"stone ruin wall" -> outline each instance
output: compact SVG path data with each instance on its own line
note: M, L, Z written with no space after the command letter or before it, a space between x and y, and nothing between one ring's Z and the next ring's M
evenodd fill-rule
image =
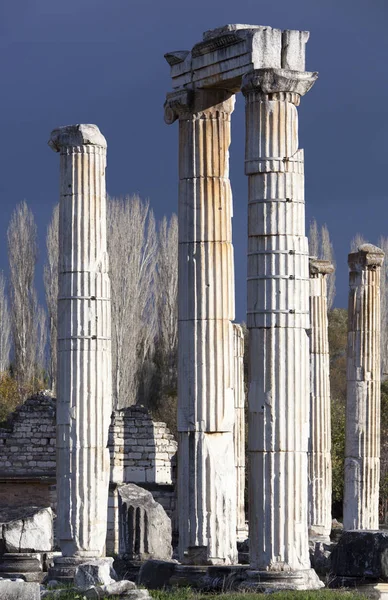
M173 530L175 525L176 492L175 491L177 443L164 422L154 422L146 409L139 405L113 412L108 443L111 454L111 466L110 489L108 505L108 519L107 552L117 551L118 543L117 486L122 483L135 483L151 491L155 500L161 504L172 519ZM0 507L35 505L56 507L56 430L55 423L56 401L48 396L38 395L29 399L11 415L7 425L0 428Z

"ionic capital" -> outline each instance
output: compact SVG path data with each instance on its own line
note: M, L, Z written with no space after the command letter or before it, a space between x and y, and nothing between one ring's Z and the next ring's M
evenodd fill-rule
M234 108L235 100L234 94L229 91L216 89L202 89L196 90L185 89L167 94L166 101L164 105L164 119L167 124L171 124L176 120L189 118L196 116L209 115L217 113L231 114Z
M292 96L286 99L296 104L299 104L299 97L304 95L311 89L318 77L318 72L305 72L283 69L264 68L254 70L243 76L241 90L246 97L253 92L259 93L263 95L284 94L289 94Z
M315 257L309 257L309 273L311 278L320 275L326 275L330 274L334 272L334 265L327 260L322 260Z
M364 244L359 246L357 252L350 253L348 256L348 264L351 272L359 272L363 269L368 268L372 270L382 266L384 259L384 252L378 247L371 244Z
M75 125L64 126L53 130L48 143L54 152L59 152L70 147L95 146L102 148L107 148L107 143L105 138L101 133L98 127L93 124L77 124Z

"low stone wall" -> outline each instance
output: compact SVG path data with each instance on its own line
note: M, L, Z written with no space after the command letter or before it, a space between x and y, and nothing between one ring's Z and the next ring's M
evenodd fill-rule
M176 455L177 444L165 423L153 421L145 407L135 406L113 412L108 444L111 454L111 475L108 516L107 552L118 552L117 486L123 483L135 483L151 491L156 501L161 503L173 521L173 529L176 523L175 514L176 501L175 484ZM0 506L24 506L33 504L37 506L51 506L55 512L56 504L55 482L56 474L56 429L55 422L56 400L48 396L40 394L29 399L11 415L6 425L0 428Z
M0 478L14 476L31 477L32 471L35 477L46 477L55 479L56 465L56 454L55 400L47 396L40 394L29 399L11 415L6 427L0 430Z

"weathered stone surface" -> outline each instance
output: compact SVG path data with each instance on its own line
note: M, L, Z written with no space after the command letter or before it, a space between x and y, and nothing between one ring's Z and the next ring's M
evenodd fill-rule
M305 235L304 190L304 158L298 142L298 107L301 95L308 91L316 78L316 74L279 69L276 65L267 65L272 68L251 70L243 77L242 90L246 100L246 150L245 171L248 176L248 265L247 324L249 331L249 381L248 394L249 412L250 498L249 508L250 550L250 569L243 584L249 589L314 589L323 585L310 567L308 540L307 508L308 502L307 460L309 425L309 294L308 245Z
M381 268L384 258L384 251L370 244L366 244L359 247L357 252L349 254L348 261L350 270L349 279L348 337L347 358L347 390L346 413L345 463L343 522L345 530L362 529L378 529L379 523L380 438L380 284Z
M178 364L178 454L179 557L181 561L191 564L231 564L237 560L236 539L236 472L233 434L235 417L234 394L234 361L232 321L234 317L234 278L231 222L232 212L232 199L229 176L230 117L234 107L234 95L223 90L199 90L195 92L182 90L168 98L166 106L166 121L171 122L179 115L179 290L178 313L179 347ZM207 46L207 40L202 47L195 48L200 61Z
M191 51L172 52L164 55L171 68L171 73L173 89L180 89L184 87L202 88L221 87L235 92L240 89L242 77L251 70L260 69L288 70L301 73L305 72L305 46L309 36L309 32L287 30L283 31L274 28L255 25L241 24L232 24L205 32L202 41L196 44Z
M122 581L118 581L110 584L99 586L93 586L83 592L85 598L89 600L104 598L120 598L123 600L142 600L150 597L147 590L137 590L135 584L130 581L124 580Z
M249 355L250 366L249 399L250 505L250 569L260 572L302 572L300 582L310 586L308 538L307 531L307 458L309 423L309 341L306 331L309 327L309 291L308 246L305 234L304 205L303 152L298 149L298 114L295 104L299 104L299 97L292 89L269 98L263 91L261 79L250 78L243 92L246 98L246 172L249 176L248 238L248 297L247 324L250 332ZM271 76L276 84L277 74L275 70ZM273 212L274 218L266 218Z
M344 531L343 535L334 549L331 556L331 569L333 574L337 576L345 577L368 578L388 581L388 533L381 531Z
M169 581L175 570L176 566L176 562L155 560L147 560L141 567L138 577L138 584L150 589L161 589L169 585Z
M53 130L49 144L54 151L60 152L59 278L58 323L57 476L58 513L57 524L57 535L63 556L101 557L106 540L109 469L109 453L107 445L111 411L111 354L110 289L106 235L106 193L105 188L106 142L96 125L72 125Z
M308 451L308 518L309 538L322 537L328 542L331 530L331 498L332 486L331 463L331 424L328 333L327 302L327 289L326 276L334 271L334 267L327 261L310 258L309 262L310 276L310 429Z
M74 585L81 590L86 590L94 586L99 585L97 586L109 585L115 582L116 575L113 568L113 558L99 558L84 563L78 566L75 572L74 581Z
M171 539L171 521L161 505L154 500L150 492L134 484L128 484L118 487L120 543L119 547L120 555L125 555L128 559L139 560L145 560L152 558L167 560L171 559L172 554Z
M40 600L40 585L37 583L29 583L17 581L4 580L0 580L0 598L3 600Z
M3 546L3 552L12 553L18 553L50 551L53 549L53 516L51 508L28 507L0 508L0 551Z

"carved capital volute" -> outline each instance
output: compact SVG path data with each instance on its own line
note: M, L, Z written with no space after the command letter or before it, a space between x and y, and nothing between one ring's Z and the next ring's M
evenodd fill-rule
M241 90L245 96L249 96L253 92L268 96L280 94L291 94L289 100L295 103L299 103L298 97L305 95L311 89L318 77L318 72L304 72L282 69L265 68L254 70L243 76Z
M371 244L364 244L359 246L357 252L350 253L348 256L348 264L351 272L359 272L365 268L372 270L382 266L384 259L384 252L378 247Z
M309 257L309 268L310 278L318 277L320 275L324 276L330 274L334 272L334 266L330 261L326 260L317 259L316 257Z
M217 89L209 89L189 90L185 89L167 94L166 101L164 107L164 119L167 124L171 124L178 118L182 119L195 117L199 117L216 113L224 113L230 115L234 109L235 101L235 97L233 93L227 90Z

